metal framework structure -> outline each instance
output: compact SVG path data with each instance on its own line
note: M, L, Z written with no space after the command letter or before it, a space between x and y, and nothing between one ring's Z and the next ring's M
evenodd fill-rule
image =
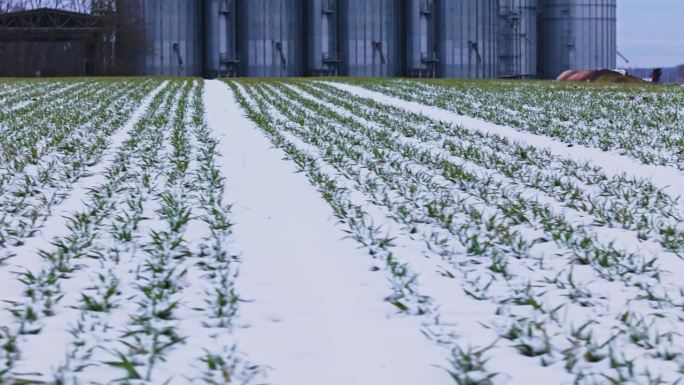
M96 39L107 31L104 17L66 11L53 9L42 8L33 10L10 13L0 15L0 40L11 41L26 41L47 40L51 41L70 40Z
M15 58L13 60L0 63L0 74L4 76L79 76L102 75L110 72L108 67L113 61L113 31L107 21L107 16L100 16L47 8L41 8L32 10L0 14L0 54Z
M538 70L537 50L538 46L538 22L539 0L499 0L500 13L499 20L499 77L510 78L532 78L536 77Z

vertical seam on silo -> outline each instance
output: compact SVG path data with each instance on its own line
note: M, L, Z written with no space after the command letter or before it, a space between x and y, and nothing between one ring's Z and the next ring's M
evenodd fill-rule
M466 18L464 17L465 7L466 6L465 1L461 1L461 11L458 16L459 23L462 30L459 43L462 48L463 42L467 43L467 31L469 27L466 23ZM465 76L464 66L463 62L465 61L466 57L462 49L459 49L462 61L457 64L459 65L453 67L456 73L451 76L456 75L456 77L461 77Z
M163 38L163 16L162 18L163 12L163 2L159 2L159 11L157 19L159 20L159 30L157 31L158 35L155 39L159 41L158 45L160 50L159 62L155 72L161 71L163 75L164 67L164 46L162 36Z
M291 37L285 33L286 29L285 23L286 19L284 12L285 12L284 1L279 1L280 9L278 21L279 31L279 35L277 36L279 44L280 44L279 55L281 59L278 63L278 66L275 68L279 68L278 72L279 76L284 76L289 74L289 66L281 61L284 56L285 58L285 63L289 63L289 49L285 46L284 42Z
M481 40L482 24L482 20L481 19L483 15L482 4L484 3L481 1L474 1L475 7L472 19L474 24L474 42L478 45L475 56L473 70L475 78L479 78L481 72L483 67L484 61L483 55L485 51L484 41ZM483 47L480 47L480 42L482 42ZM480 58L478 61L478 55L479 54ZM489 0L483 0L486 2Z

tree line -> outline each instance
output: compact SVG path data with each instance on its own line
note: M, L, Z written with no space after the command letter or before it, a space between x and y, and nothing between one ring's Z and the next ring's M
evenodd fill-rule
M0 13L4 13L28 10L40 8L52 8L84 13L89 13L95 10L101 9L105 10L107 9L112 10L115 6L115 0L0 0Z

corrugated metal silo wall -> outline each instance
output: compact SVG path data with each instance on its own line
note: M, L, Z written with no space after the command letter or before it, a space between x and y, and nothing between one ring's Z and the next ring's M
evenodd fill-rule
M616 68L616 18L617 0L542 0L542 8L540 28L540 34L542 41L540 45L541 74L545 78L555 78L564 71L568 69L582 70L587 69Z
M437 54L436 37L436 27L435 0L406 0L405 21L406 19L406 71L408 76L417 77L436 77Z
M264 77L274 77L301 76L305 75L306 59L305 18L305 0L247 0L238 2L239 46L240 57L239 76Z
M202 70L201 65L202 59L200 0L142 0L141 10L145 46L142 50L143 59L138 62L137 73L143 75L183 76L199 76Z
M203 38L204 42L204 72L205 76L213 78L219 76L237 76L237 66L238 62L237 45L237 5L236 0L204 0L204 34Z
M498 74L498 51L497 46L498 34L499 0L438 0L438 26L437 30L438 48L438 76L450 78L495 78Z
M342 74L347 76L376 77L386 77L401 76L404 68L403 64L402 5L401 0L339 0L340 20L341 66Z
M313 76L335 76L339 74L339 23L338 0L308 0L308 12L307 16L308 30L308 75Z
M499 76L537 77L538 69L538 19L539 7L538 0L500 0L499 37Z

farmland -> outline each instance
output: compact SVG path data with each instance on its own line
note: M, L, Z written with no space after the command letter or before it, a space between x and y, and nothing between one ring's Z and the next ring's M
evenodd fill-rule
M0 383L90 384L94 383L245 384L452 384L465 385L542 384L675 384L684 381L684 286L679 277L684 270L684 206L679 196L684 189L684 91L675 87L563 85L545 82L298 79L287 80L121 79L11 80L0 85Z

